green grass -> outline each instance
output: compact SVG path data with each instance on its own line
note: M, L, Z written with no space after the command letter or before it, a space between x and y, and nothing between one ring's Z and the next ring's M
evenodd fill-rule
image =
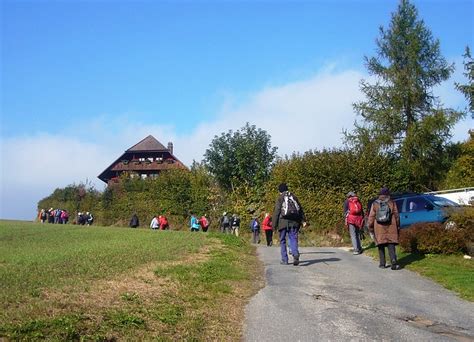
M237 339L241 337L241 317L246 299L256 291L259 267L252 247L241 239L229 235L163 231L136 230L120 228L84 227L0 221L0 299L2 306L0 313L0 336L18 340L110 340L119 339L162 340L191 339L202 340L231 337ZM235 310L226 310L230 304Z
M470 301L474 301L474 261L464 259L462 255L438 255L430 254L426 255L403 253L397 246L397 254L400 265L404 268L414 271L435 281L445 287L457 293L461 297ZM378 254L377 249L374 244L371 244L366 251L371 255L378 260Z

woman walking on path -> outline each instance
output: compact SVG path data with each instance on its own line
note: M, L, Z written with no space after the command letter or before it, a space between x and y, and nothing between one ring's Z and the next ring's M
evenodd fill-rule
M369 214L368 223L369 231L374 234L375 240L379 253L379 268L386 268L385 257L385 247L387 247L391 261L391 270L399 270L400 266L398 265L395 247L399 242L400 219L397 205L390 198L390 192L388 188L382 188L378 199L374 201Z
M273 236L272 219L269 213L265 213L265 216L263 221L262 224L263 229L265 233L266 238L267 246L272 246L273 242Z
M364 214L362 209L362 205L359 199L355 193L351 191L347 194L347 198L344 204L345 222L350 234L353 247L353 254L356 255L361 254L363 250L362 250L360 238L360 230L362 229L364 218Z

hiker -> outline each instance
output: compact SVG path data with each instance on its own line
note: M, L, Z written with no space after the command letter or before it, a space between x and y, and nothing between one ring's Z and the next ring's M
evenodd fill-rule
M139 225L139 219L136 213L135 212L132 216L131 220L130 221L129 226L132 228L137 228Z
M68 211L67 210L63 210L60 217L62 222L62 224L66 224L68 223L69 215Z
M252 232L252 243L257 244L261 243L260 242L260 225L257 217L255 217L251 220L250 225L250 229Z
M385 255L385 248L387 246L391 262L391 270L399 270L400 266L397 261L396 251L395 247L399 242L400 219L398 209L394 201L390 199L390 192L388 188L384 187L380 191L378 199L373 202L368 219L368 223L369 231L374 234L374 240L378 248L379 256L379 268L386 268Z
M267 246L272 246L273 240L273 236L272 219L269 213L267 212L265 215L264 219L262 223L262 226L265 233L266 238Z
M48 211L48 223L49 223L53 224L54 222L54 212L53 208L50 208Z
M361 203L355 192L349 191L346 196L346 199L343 206L344 207L345 225L349 231L353 248L353 255L357 255L362 254L363 250L361 246L360 232L363 227L364 215Z
M154 216L150 224L150 228L153 230L157 230L159 227L159 221L158 216Z
M192 232L198 232L200 227L198 219L197 219L193 213L191 213L190 226L191 233Z
M222 233L229 233L230 229L230 221L231 221L228 215L227 216L227 212L224 212L220 220L220 229Z
M295 195L288 191L288 187L284 182L278 186L279 195L276 201L272 220L274 229L278 229L279 233L281 256L280 264L287 265L288 263L288 255L286 247L288 236L291 253L293 257L293 265L297 266L299 263L298 236L299 230L301 225L306 226L304 211L300 203Z
M39 216L39 218L41 222L41 223L45 223L46 222L48 217L47 213L45 209L41 209Z
M62 222L60 218L61 216L61 212L62 212L59 208L54 211L54 223L57 224L61 224Z
M87 225L90 226L93 224L94 219L93 215L89 212L86 212L86 217L85 217Z
M231 226L231 230L232 234L233 234L238 237L239 235L240 222L240 218L237 214L233 214L232 219Z
M77 224L80 225L84 225L86 222L86 220L82 212L78 212L77 217Z
M165 230L169 229L169 224L167 219L166 216L162 215L160 215L158 219L159 225L160 230Z
M207 218L207 214L205 214L199 219L199 223L202 228L203 232L207 232L209 227L210 223L209 219Z

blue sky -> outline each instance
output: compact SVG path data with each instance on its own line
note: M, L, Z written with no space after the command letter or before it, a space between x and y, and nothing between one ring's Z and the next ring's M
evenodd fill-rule
M341 130L350 128L355 119L351 104L361 98L358 82L367 76L362 57L374 55L379 26L387 26L398 2L392 0L326 1L16 1L2 0L1 5L1 48L0 137L2 156L0 218L32 219L38 199L49 195L56 187L91 180L101 189L103 185L95 177L125 150L150 133L164 144L173 140L176 156L189 165L193 159L200 161L213 136L229 129L237 129L249 121L268 131L281 154L341 145ZM442 54L458 67L452 79L435 90L445 104L455 108L463 108L467 103L452 85L455 80L462 81L462 55L467 44L473 47L474 0L414 1L422 19L440 41ZM467 139L467 129L474 126L469 117L455 128L454 140ZM301 133L290 143L281 137L284 129L292 126Z

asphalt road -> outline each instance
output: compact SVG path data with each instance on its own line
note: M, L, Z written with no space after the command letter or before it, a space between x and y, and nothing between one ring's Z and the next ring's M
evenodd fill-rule
M431 281L405 269L394 271L390 269L379 269L377 262L364 255L353 256L349 251L335 248L301 248L300 266L279 265L279 247L258 246L258 253L265 266L266 286L247 304L243 338L247 341L425 341L474 341L474 304L460 299L454 294Z

